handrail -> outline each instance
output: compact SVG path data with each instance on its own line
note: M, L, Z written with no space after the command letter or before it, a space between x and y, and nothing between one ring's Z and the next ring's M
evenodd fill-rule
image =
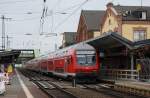
M135 70L129 70L115 69L101 69L101 72L104 72L101 74L105 77L102 78L113 79L114 79L121 80L119 79L124 80L134 80L138 79L139 75L138 77L138 72Z

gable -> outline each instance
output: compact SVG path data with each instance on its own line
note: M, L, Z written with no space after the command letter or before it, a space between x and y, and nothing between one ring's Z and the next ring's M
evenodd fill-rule
M105 32L113 32L111 31L116 32L120 31L118 30L119 26L119 20L118 22L119 17L115 14L117 13L114 13L114 10L113 12L111 8L108 8L106 11L104 18L103 25L102 26L102 30L103 34Z
M84 10L83 9L82 14L85 20L86 26L87 24L88 31L99 31L100 30L100 26L102 23L105 11L101 11L97 10L99 11L91 10Z

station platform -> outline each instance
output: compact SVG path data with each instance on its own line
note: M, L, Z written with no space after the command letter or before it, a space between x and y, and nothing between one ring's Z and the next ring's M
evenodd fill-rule
M16 70L16 73L12 79L10 80L11 84L12 85L6 85L6 93L4 95L0 95L0 98L49 98L46 94L41 91L35 84L28 80L29 79L25 77L20 73Z
M139 89L147 90L150 91L150 83L148 82L132 81L116 81L116 83L114 84L118 85L122 85L131 87Z
M114 84L114 89L120 91L130 93L139 95L144 96L150 98L150 82L143 82L137 81L133 80L135 81L131 80L130 81L128 80L114 80L104 79L106 80L102 80L108 83L110 83Z

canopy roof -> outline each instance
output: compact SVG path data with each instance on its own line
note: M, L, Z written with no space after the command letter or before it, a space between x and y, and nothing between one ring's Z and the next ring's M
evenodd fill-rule
M1 51L0 54L0 61L1 65L3 63L11 63L16 59L17 59L20 54L20 51L17 51L14 50L10 51Z
M124 46L130 49L133 49L134 48L133 43L134 42L130 41L127 39L123 37L115 32L110 32L112 33L107 33L101 36L88 40L85 42L95 47L96 48L104 48L105 49L119 47Z

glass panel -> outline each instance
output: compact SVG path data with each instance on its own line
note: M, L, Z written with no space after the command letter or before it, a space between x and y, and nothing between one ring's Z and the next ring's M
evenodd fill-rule
M86 64L86 59L85 55L77 55L77 60L78 64L82 65Z
M145 38L145 32L143 31L141 31L139 35L140 40L144 40Z
M96 58L95 51L90 51L92 52L84 52L85 54L77 54L77 61L79 65L85 66L94 65L96 62ZM78 53L79 53L79 52L78 51ZM86 54L86 53L87 53L88 54ZM89 54L90 53L92 54Z
M96 60L96 59L95 55L88 55L86 56L87 58L87 64L95 64Z
M146 34L145 30L136 30L138 31L134 31L134 41L138 41L146 39L145 38L145 32Z

